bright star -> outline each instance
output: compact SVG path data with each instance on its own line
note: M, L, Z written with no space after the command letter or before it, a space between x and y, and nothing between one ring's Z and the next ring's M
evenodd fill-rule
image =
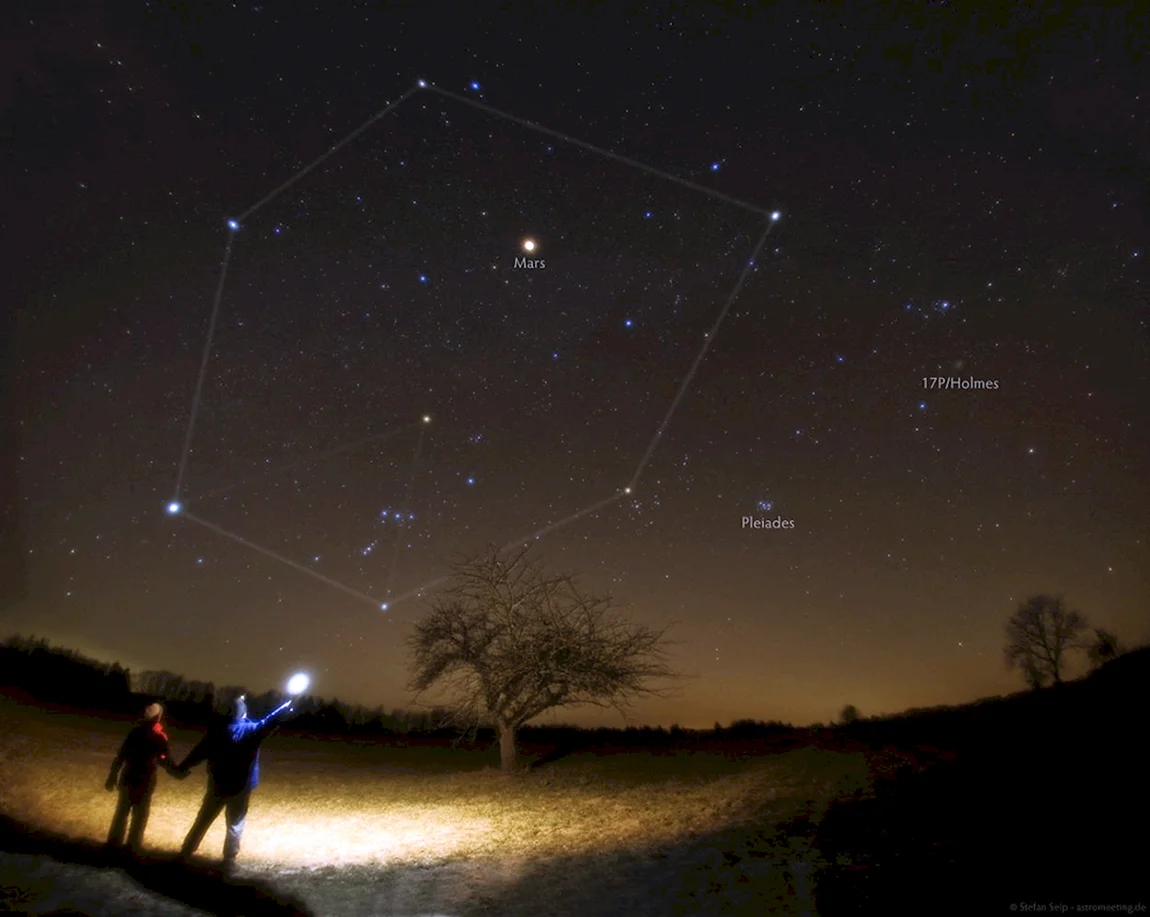
M429 415L424 415L422 419L423 424L429 424L431 421L431 416Z
M389 606L388 603L384 602L386 603L381 603L380 609L384 611L388 610Z
M466 481L468 485L474 485L475 481L475 477L468 477Z
M781 215L779 211L775 211L771 213L770 217L772 221L777 221L780 219Z
M711 172L718 172L720 168L720 162L713 162L710 167Z
M480 88L480 84L476 81L472 81L470 84L470 88L475 91L478 91Z
M237 220L229 219L227 222L228 227L233 231L236 231L241 227Z
M423 274L419 274L419 279L421 283L425 284L429 281L428 280L427 276Z
M418 86L421 88L426 88L427 84L424 80L420 79L418 82Z
M174 515L179 513L182 507L180 503L173 501L168 504L167 509L167 513Z
M523 240L522 245L522 249L527 252L531 252L535 250L536 246L536 242L532 239L528 238Z
M634 322L630 319L626 319L624 323L626 327L632 327Z

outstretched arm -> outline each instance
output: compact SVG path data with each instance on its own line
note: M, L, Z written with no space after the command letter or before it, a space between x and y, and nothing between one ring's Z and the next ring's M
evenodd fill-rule
M289 700L260 720L256 724L258 730L261 735L266 737L279 728L285 715L292 710L292 702Z

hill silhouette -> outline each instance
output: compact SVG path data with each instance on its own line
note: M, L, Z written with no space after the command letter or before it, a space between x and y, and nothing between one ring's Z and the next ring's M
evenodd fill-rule
M1135 902L1146 889L1145 842L1136 838L1146 815L1144 705L1150 686L1150 649L1144 648L1119 657L1084 679L1061 686L954 708L856 724L837 731L827 745L912 746L928 757L942 751L948 759L935 766L902 768L876 781L874 798L835 803L814 832L830 867L819 883L820 914L858 913L863 905L917 904L930 911L950 913L1007 913L1010 905L1031 902L1104 905Z

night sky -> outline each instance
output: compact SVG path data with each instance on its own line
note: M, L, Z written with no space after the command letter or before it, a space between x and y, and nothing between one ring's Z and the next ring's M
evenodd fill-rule
M969 13L970 5L884 4L842 12L785 3L757 13L698 4L668 12L524 5L482 18L453 4L182 5L118 2L26 4L0 42L3 77L4 260L14 304L4 385L15 424L20 544L8 551L4 632L34 633L108 660L263 690L301 666L313 672L316 694L375 705L408 706L405 636L454 556L537 536L541 559L618 598L638 621L671 629L674 664L689 677L674 698L637 706L633 722L701 726L742 717L829 722L847 702L870 714L967 700L1024 687L1002 664L1003 624L1021 599L1053 592L1131 645L1150 638L1150 493L1146 430L1150 336L1150 32L1144 12ZM618 715L570 712L561 721L620 724Z

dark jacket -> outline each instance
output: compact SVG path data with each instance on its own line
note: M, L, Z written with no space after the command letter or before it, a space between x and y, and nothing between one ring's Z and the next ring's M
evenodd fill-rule
M259 782L259 746L278 726L279 716L284 711L278 711L260 720L254 721L243 718L234 719L220 726L210 729L180 765L180 770L186 770L206 760L213 793L222 796L234 795L256 788Z
M109 785L117 780L120 787L139 788L154 786L158 767L162 765L170 772L174 770L171 758L171 747L161 723L157 721L146 721L135 726L126 736L112 765L108 779Z

